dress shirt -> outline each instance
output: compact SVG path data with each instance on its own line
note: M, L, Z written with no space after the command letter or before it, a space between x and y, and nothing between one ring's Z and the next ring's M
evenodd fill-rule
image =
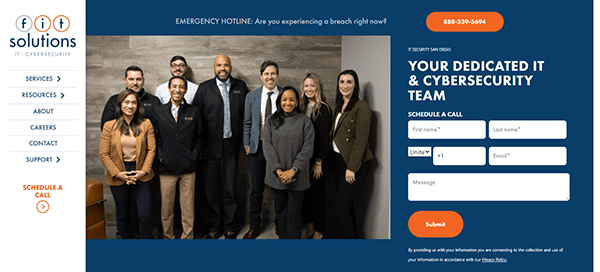
M268 92L272 92L274 93L270 96L271 100L272 109L271 114L275 113L277 110L276 102L279 91L276 85L273 90L269 90L263 85L261 96L261 105L260 110L261 108L261 123L263 127L264 126L265 120L265 110L268 96Z
M176 123L177 123L178 116L179 106L175 106L173 103L171 109L171 114L172 114Z

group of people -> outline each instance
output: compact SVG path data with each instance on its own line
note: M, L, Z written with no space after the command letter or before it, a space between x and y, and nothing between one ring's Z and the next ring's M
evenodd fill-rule
M201 219L208 227L207 239L236 239L238 228L234 219L237 207L235 192L240 143L249 159L252 188L249 199L249 229L243 239L253 239L260 235L263 194L265 184L271 187L275 197L276 232L280 239L301 239L303 222L310 223L308 238L321 239L325 233L325 182L327 173L333 172L336 184L335 205L335 238L347 239L356 238L352 206L367 182L370 161L373 157L368 144L371 116L371 111L367 103L359 98L359 81L355 70L345 70L338 75L335 102L332 108L327 102L319 76L310 72L301 82L300 91L291 86L278 87L279 69L275 62L265 61L260 68L262 86L250 92L244 81L233 78L231 60L226 54L215 57L213 69L215 77L198 85L186 79L187 61L181 56L172 57L170 64L172 79L156 88L156 96L145 92L143 71L139 67L131 66L125 72L126 90L109 98L102 115L101 125L100 158L107 171L106 181L110 186L116 206L117 231L120 237L126 239L135 237L130 224L130 211L136 206L140 239L153 239L153 218L160 218L163 238L174 239L174 208L178 186L182 230L181 239L194 239L195 210L198 206L195 186L203 186L209 208Z

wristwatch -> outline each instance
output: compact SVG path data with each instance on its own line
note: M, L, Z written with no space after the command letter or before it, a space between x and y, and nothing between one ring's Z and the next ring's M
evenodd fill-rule
M297 173L298 172L298 168L295 166L294 165L291 169L295 172L293 173Z
M318 158L316 160L317 163L321 163L324 161L322 159Z

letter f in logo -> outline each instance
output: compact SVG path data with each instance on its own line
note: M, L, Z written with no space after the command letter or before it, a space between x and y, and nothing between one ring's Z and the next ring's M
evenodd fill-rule
M32 21L29 16L26 15L22 15L18 17L15 22L15 26L17 29L18 30L22 32L26 32L29 31L32 26L33 26Z

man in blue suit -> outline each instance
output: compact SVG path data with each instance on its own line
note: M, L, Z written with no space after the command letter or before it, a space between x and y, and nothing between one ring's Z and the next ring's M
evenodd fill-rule
M264 85L249 93L246 97L245 102L244 118L243 141L245 151L249 159L250 166L252 187L249 202L249 212L250 228L243 238L246 239L255 239L261 231L260 227L265 175L266 167L266 163L262 147L262 142L260 133L267 117L276 111L276 99L280 90L277 85L279 74L278 65L274 62L267 60L261 65L260 72L260 78Z

